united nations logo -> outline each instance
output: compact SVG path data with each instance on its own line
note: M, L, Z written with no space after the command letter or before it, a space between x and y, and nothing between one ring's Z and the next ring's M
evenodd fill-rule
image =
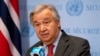
M22 37L28 37L33 35L34 33L34 29L27 23L29 22L24 22L23 24L22 22L21 29L21 33Z
M68 0L66 7L66 11L67 11L69 15L74 16L74 15L79 16L82 12L83 8L83 4L81 0Z

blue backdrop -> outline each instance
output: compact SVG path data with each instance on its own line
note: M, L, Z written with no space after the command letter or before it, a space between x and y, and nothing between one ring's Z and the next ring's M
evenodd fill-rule
M65 30L66 32L67 33L72 35L79 36L88 40L90 44L91 48L91 55L94 56L100 56L100 43L99 45L100 41L100 21L99 23L100 19L100 0L20 0L20 10L21 20L22 18L21 23L22 42L23 52L24 55L27 49L28 48L34 44L39 40L37 37L35 32L34 31L34 30L30 24L29 20L29 16L30 12L34 9L35 5L42 4L42 3L47 4L53 4L57 9L60 15L61 19L61 28Z

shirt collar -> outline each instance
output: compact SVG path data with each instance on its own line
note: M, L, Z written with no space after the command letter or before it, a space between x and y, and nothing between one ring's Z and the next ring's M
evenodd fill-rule
M61 36L62 32L60 31L58 36L54 43L52 44L56 47L57 46Z

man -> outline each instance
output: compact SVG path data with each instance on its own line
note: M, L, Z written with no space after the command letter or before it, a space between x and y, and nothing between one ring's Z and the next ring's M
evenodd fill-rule
M43 46L45 50L45 56L91 56L90 53L90 47L88 41L82 38L77 37L69 35L68 35L63 31L65 30L61 30L60 21L60 17L57 11L54 7L55 6L44 4L40 4L42 5L38 5L31 13L30 16L30 20L35 30L37 35L40 40L39 42L34 45L29 49L28 50L26 53L26 56L30 56L30 52L32 51L32 48L40 46ZM49 45L53 45L53 51L51 52L54 52L50 55L48 54L50 50L49 49L48 47Z

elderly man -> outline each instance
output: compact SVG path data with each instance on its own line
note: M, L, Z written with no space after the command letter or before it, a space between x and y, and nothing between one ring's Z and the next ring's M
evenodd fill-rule
M91 56L90 53L90 48L89 44L87 40L79 37L69 35L64 32L65 31L61 29L60 21L60 17L57 11L54 6L46 4L42 4L37 6L36 7L30 14L30 20L35 30L37 35L40 40L39 42L38 42L30 48L28 50L26 53L26 56L30 56L30 52L32 51L32 48L40 46L43 46L45 50L45 56Z

